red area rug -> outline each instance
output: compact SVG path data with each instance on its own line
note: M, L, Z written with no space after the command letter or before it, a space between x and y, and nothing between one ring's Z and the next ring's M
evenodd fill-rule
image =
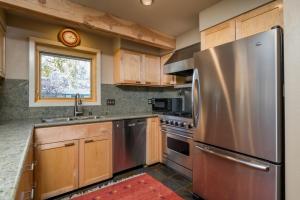
M158 181L146 174L142 174L137 176L109 185L95 191L88 193L84 194L71 199L76 200L183 200L181 197Z

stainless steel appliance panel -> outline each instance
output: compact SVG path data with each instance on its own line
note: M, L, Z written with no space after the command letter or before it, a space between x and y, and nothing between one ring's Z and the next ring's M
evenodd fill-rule
M282 113L281 102L282 97L281 60L281 38L280 29L274 29L272 30L231 43L212 48L196 54L195 59L200 78L194 77L194 97L200 102L201 108L194 108L193 113L197 118L197 112L200 112L197 129L194 139L198 141L271 161L278 163L282 162L282 118L281 120ZM200 80L200 95L196 95L197 89L197 80Z
M192 138L184 135L178 134L173 131L171 132L162 130L166 137L163 146L165 147L165 151L168 159L190 170L192 170L192 160L193 156L192 147L193 149L192 142L193 144Z
M115 173L141 165L144 165L146 160L146 119L133 119L131 120L126 120L114 121L113 124L113 172Z
M199 143L194 143L193 174L193 192L204 199L215 200L255 200L253 199L262 200L266 199L271 200L277 200L281 198L280 188L281 166L262 161L220 149L209 146Z
M162 113L177 112L181 112L183 111L183 107L182 98L156 98L152 99L152 111L158 113Z

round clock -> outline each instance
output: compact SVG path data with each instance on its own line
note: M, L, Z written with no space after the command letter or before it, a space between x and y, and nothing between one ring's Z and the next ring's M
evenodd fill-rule
M68 28L61 30L58 35L58 37L59 41L63 43L66 46L71 47L75 47L79 45L81 41L79 34L74 30L69 28Z

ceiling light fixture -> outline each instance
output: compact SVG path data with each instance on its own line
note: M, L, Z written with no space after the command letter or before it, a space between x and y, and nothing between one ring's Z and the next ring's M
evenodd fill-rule
M153 0L140 0L141 4L145 5L146 6L151 6L153 4Z

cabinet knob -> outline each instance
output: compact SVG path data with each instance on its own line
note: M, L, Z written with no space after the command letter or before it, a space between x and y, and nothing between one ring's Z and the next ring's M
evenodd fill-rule
M66 143L65 146L66 147L74 146L75 145L74 141L73 143Z
M85 143L91 143L95 141L91 139L92 140L85 140Z

